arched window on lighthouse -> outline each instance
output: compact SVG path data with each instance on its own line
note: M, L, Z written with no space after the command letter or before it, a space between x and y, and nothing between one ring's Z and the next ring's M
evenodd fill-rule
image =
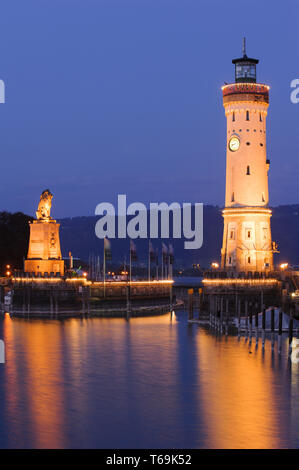
M232 115L232 120L234 123L235 119L235 112L233 112Z
M250 119L249 114L249 110L247 110L246 113L246 120L249 121Z

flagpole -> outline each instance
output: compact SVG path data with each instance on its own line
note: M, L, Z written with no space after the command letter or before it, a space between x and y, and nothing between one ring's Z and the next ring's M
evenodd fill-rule
M106 272L106 263L105 246L105 238L104 240L104 246L103 263L103 272L104 288L104 298L105 296L105 288Z
M150 241L149 239L148 246L148 280L150 283L151 274L150 257Z
M131 240L130 242L130 258L129 273L129 279L131 285L132 270L132 266L131 253Z

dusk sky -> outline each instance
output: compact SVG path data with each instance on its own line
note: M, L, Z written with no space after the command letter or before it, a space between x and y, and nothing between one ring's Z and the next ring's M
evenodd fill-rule
M7 0L1 3L0 26L0 77L6 83L6 103L0 105L0 139L1 167L0 210L19 211L34 215L41 191L48 188L54 193L52 216L58 217L94 214L95 206L102 201L115 202L118 194L127 194L129 202L199 202L224 205L226 125L221 93L222 83L234 81L232 59L241 56L243 35L247 37L247 55L261 60L257 69L258 81L270 85L270 104L267 125L268 136L267 147L270 166L269 181L271 205L299 203L299 104L295 105L290 102L290 82L299 76L298 45L299 2L288 0L282 2L215 0Z

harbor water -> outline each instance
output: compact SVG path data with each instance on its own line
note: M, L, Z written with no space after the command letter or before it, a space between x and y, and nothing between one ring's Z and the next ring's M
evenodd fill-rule
M0 337L5 343L6 363L0 365L0 448L282 448L299 448L299 364L291 363L287 354L287 337L284 337L281 356L277 352L277 342L272 352L270 339L266 340L264 352L260 340L258 346L234 335L220 336L197 324L188 324L186 311L144 318L120 319L101 319L31 320L6 316L0 319Z

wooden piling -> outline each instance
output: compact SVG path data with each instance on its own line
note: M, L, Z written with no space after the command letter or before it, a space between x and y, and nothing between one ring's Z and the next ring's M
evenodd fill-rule
M188 311L190 321L192 318L193 320L193 289L188 289Z
M226 302L226 318L225 333L227 337L228 334L228 327L229 311L229 300L227 297Z
M245 333L247 337L248 335L248 300L245 300L245 318L246 326Z
M271 310L271 332L274 332L275 326L274 315L275 317L275 311L273 307Z
M289 327L289 355L291 355L292 351L293 332L293 311L292 306L290 310Z
M280 307L279 311L278 326L278 353L281 354L282 340L282 310Z
M127 284L126 289L126 304L127 304L126 308L127 314L127 319L130 315L131 313L131 307L130 290L130 286L131 285Z
M265 345L265 337L266 321L266 310L267 309L263 308L262 313L262 346L264 349Z
M272 351L274 349L275 339L275 310L273 307L271 310L271 347Z
M250 341L251 343L252 333L252 318L253 320L252 315L253 315L252 308L253 308L252 303L250 303L249 308L249 335Z

